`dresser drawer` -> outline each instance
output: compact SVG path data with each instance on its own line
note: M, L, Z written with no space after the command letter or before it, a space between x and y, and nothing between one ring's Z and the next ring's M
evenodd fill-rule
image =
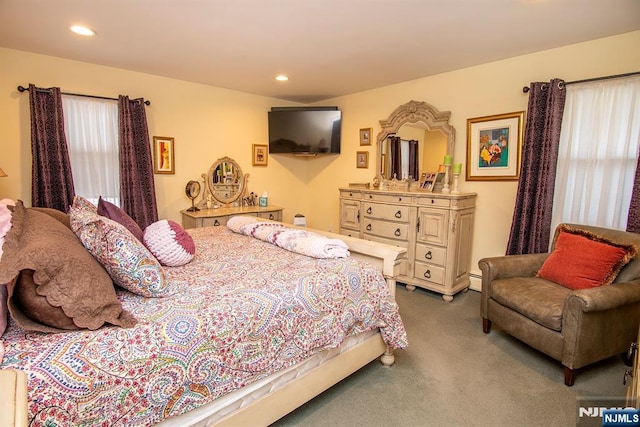
M347 199L354 199L358 200L362 199L362 193L358 191L358 192L351 191L347 190L341 190L340 193L340 198Z
M366 218L363 224L363 233L396 240L408 241L408 224L404 223L394 223L381 220Z
M218 216L220 217L216 217L202 218L202 225L203 227L212 226L225 226L229 217L227 216Z
M449 208L451 204L450 200L445 198L427 197L419 197L417 200L417 204L420 206L436 207L443 208Z
M446 256L446 248L440 247L436 247L417 243L416 247L416 251L415 256L416 261L425 262L441 266L445 266Z
M257 214L258 217L267 219L275 221L282 221L281 215L282 211L273 211L271 212L261 212Z
M367 193L363 195L363 200L367 201L382 202L386 203L403 204L410 204L411 200L410 196L401 195L383 194L379 194Z
M406 241L397 240L393 239L389 239L382 237L365 233L364 233L362 239L386 244L403 248L408 249L408 242Z
M432 264L428 264L420 262L415 262L415 272L414 277L417 279L423 280L440 285L444 285L445 275L445 268L437 266Z
M365 217L381 219L400 222L409 222L409 206L399 205L392 205L377 203L363 202L363 213Z

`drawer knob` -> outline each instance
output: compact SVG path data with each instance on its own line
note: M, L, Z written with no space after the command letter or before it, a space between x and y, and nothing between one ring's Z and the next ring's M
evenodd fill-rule
M214 219L214 224L212 225L216 226L220 226L220 222L216 219L215 221Z
M353 193L350 192L349 195L349 197L353 197Z
M433 199L431 199L431 203L434 204L435 202L435 200Z
M399 228L395 230L394 235L399 237L401 235L401 231Z
M395 217L399 219L402 217L402 214L400 210L395 213Z
M269 218L270 220L274 220L275 219L273 214L271 213L269 216Z
M431 278L431 274L430 270L426 270L428 271L425 271L424 276L425 278L429 279Z
M433 259L432 258L432 253L433 252L429 251L425 254L425 258L429 260Z
M371 231L372 227L371 224L367 224L366 229L367 231Z
M367 209L367 213L370 214L372 213L372 207L368 207Z

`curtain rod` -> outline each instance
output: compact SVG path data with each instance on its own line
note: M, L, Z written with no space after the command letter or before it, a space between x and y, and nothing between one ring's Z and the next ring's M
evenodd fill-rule
M118 98L106 97L94 95L81 94L75 93L61 92L61 94L66 95L85 97L98 99L113 100L118 100ZM21 93L30 90L20 85L16 88ZM149 100L147 100L143 103L148 106L151 104ZM47 90L45 89L40 89L43 90Z
M640 74L640 70L635 72L633 72L622 74L606 76L593 78L574 81L568 82L564 82L564 86L572 84L582 83L595 81L611 79L616 78L626 77ZM530 90L529 86L525 86L522 90L524 94Z

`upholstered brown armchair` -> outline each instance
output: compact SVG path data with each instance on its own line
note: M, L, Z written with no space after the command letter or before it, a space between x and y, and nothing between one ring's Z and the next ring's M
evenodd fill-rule
M640 319L640 257L636 254L640 245L640 234L589 226L562 223L556 231L550 253L506 256L480 259L479 264L482 274L481 315L484 333L489 333L493 323L506 332L538 350L561 362L564 368L564 382L568 387L574 384L577 369L612 356L624 353L637 336ZM595 242L605 245L605 249L619 250L626 255L603 276L583 289L574 289L558 283L573 273L577 281L589 280L591 264L600 265L600 260L613 254L600 255L599 249L590 249ZM591 259L576 261L570 257L578 255L593 255L597 256ZM567 240L584 237L588 240L585 247L578 241ZM556 281L548 280L547 272L555 265L552 278ZM561 234L561 246L558 241Z

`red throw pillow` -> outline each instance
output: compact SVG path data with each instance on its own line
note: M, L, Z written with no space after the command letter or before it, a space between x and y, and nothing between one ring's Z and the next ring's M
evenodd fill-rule
M636 255L637 249L635 245L621 244L609 241L585 230L574 229L561 225L554 249L542 266L537 275L538 277L555 282L573 290L583 289L607 285L612 283L621 269Z

